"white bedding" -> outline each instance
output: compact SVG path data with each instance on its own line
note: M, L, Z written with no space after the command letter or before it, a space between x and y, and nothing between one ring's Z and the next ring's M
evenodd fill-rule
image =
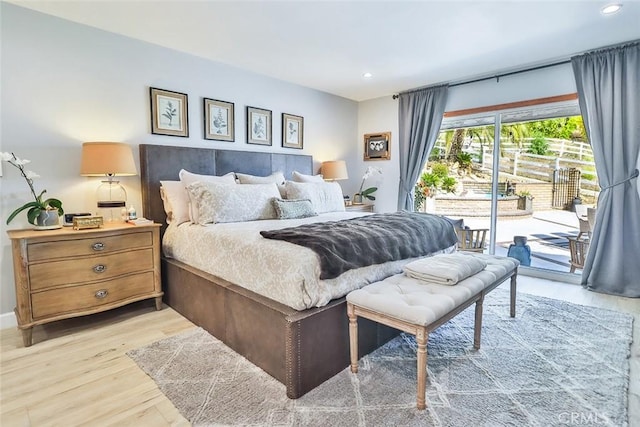
M332 212L309 218L282 220L267 220L233 223L219 223L204 226L188 223L178 225L172 224L167 228L163 240L163 250L165 255L236 284L298 310L326 305L330 300L344 296L351 291L401 272L404 265L415 258L391 262L350 270L336 278L328 280L320 280L320 266L318 257L313 250L287 242L263 238L258 231L278 229L314 222L337 220L366 215L355 212ZM436 253L448 253L456 250L454 246Z

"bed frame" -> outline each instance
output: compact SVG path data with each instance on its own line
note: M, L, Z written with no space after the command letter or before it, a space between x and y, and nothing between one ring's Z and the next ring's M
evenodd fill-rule
M172 259L162 257L162 279L165 303L197 325L203 328L286 386L288 398L298 398L349 366L349 344L348 321L345 298L337 299L322 307L299 311L222 279ZM311 156L303 155L140 144L140 156L143 211L144 216L166 226L164 209L160 196L160 180L178 180L179 169L183 168L195 173L217 175L235 172L264 176L281 170L289 180L294 170L307 174L313 174L313 161ZM398 334L398 330L364 319L359 319L358 355L368 354Z

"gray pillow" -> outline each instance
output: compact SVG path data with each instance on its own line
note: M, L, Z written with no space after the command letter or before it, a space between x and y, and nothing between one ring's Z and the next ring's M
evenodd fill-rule
M272 203L275 210L277 218L282 219L289 219L304 218L318 215L309 199L286 199L273 198Z

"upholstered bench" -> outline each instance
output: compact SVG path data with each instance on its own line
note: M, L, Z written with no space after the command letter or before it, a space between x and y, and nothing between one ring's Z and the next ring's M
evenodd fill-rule
M516 259L482 254L468 254L486 261L487 265L485 269L451 286L425 283L401 274L396 275L351 292L347 296L347 308L349 320L351 371L357 374L358 366L358 343L357 316L363 317L414 335L418 343L417 358L417 408L421 410L426 408L426 398L427 358L426 347L429 333L454 317L475 302L474 348L480 349L483 299L485 295L510 277L510 316L515 318L516 288L517 270L519 263Z

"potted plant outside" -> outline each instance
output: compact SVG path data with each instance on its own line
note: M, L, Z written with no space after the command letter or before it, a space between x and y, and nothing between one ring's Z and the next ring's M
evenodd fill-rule
M532 203L533 197L530 192L525 190L526 191L522 191L517 194L519 198L518 201L518 209L523 210L531 211L532 209Z

